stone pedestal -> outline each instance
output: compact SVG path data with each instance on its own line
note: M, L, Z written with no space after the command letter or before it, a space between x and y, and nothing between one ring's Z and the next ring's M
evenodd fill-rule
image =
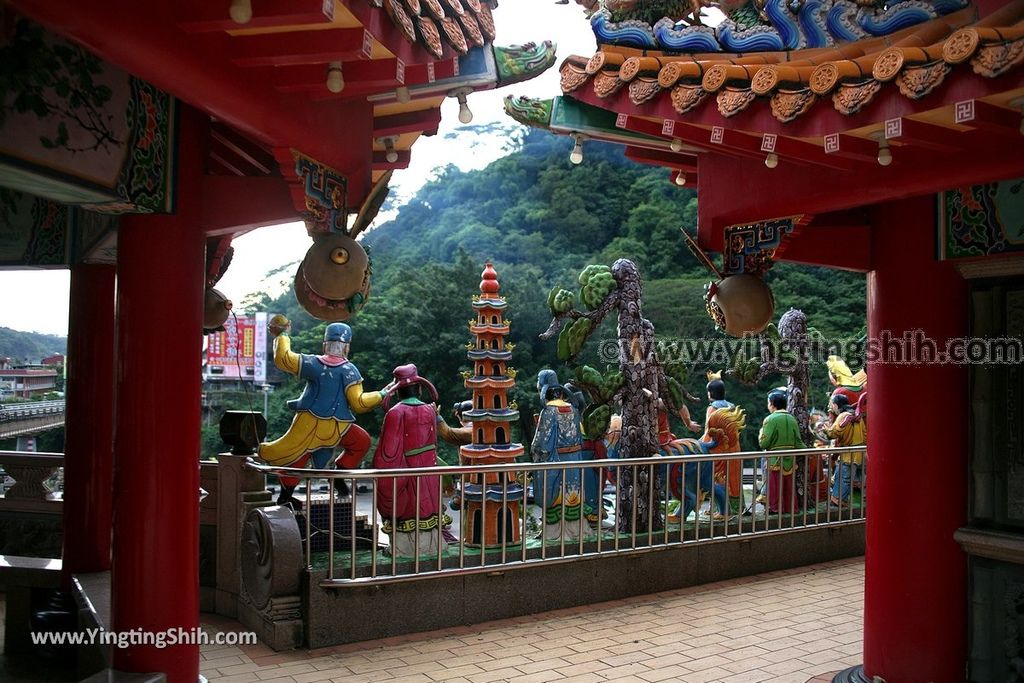
M216 583L215 607L216 613L233 618L238 617L238 597L241 590L240 563L239 549L243 521L252 509L273 505L272 494L266 490L265 475L245 467L246 456L238 456L225 453L218 455L216 494L217 532Z

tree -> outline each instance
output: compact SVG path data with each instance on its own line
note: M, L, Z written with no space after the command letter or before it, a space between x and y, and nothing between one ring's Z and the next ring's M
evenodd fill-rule
M603 401L587 411L613 404L620 405L622 410L622 430L620 440L620 456L624 458L641 458L658 454L658 398L674 413L678 410L679 392L670 391L670 379L655 354L654 325L642 315L642 281L636 265L628 259L619 259L611 267L590 265L578 276L581 287L580 300L588 310L580 311L574 307L575 297L565 289L553 289L548 300L554 319L540 338L549 338L559 331L559 358L569 361L577 355L594 330L611 311L618 312L618 364L622 379L620 387L595 387L592 382L584 382L584 387L593 398ZM631 468L623 468L619 475L621 496L618 524L621 532L632 532L634 518L641 527L663 528L660 506L660 483L651 480L651 474L658 478L657 468L639 468L635 483ZM651 508L647 502L653 499L656 504Z

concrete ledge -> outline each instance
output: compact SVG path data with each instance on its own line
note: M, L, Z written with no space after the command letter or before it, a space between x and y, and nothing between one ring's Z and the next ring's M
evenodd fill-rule
M327 576L324 571L307 572L303 593L307 648L316 648L477 623L641 595L863 555L865 546L863 522L837 527L824 527L715 542L669 547L639 554L612 556L484 574L462 575L384 585L323 589L318 582Z

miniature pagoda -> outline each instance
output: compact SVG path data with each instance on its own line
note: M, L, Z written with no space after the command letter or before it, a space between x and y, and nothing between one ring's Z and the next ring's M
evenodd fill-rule
M476 339L469 346L468 358L474 365L473 371L466 374L465 386L472 391L473 409L464 414L473 423L473 442L460 448L461 463L465 465L513 463L524 451L522 444L512 442L511 424L519 418L518 410L508 404L507 392L514 384L514 372L507 367L511 356L511 345L506 346L505 339L510 327L503 315L508 303L498 294L500 287L493 265L488 261L482 275L479 295L474 297L472 304L477 317L470 321L469 329ZM520 542L520 509L524 494L524 488L504 472L469 474L463 497L465 508L464 538L467 545L492 547Z

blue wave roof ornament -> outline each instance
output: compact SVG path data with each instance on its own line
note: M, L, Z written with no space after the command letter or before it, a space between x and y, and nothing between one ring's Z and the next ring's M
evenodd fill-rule
M646 21L629 18L632 12L641 13L644 9L643 1L627 3L616 0L602 0L601 7L591 15L592 29L599 43L646 50L656 50L673 53L731 52L735 53L791 50L825 47L875 36L884 36L967 7L967 0L905 0L868 2L848 0L785 0L711 1L706 6L720 9L727 17L717 28L706 27L696 17L683 22L671 17L664 17L652 26ZM616 7L619 21L612 21L613 13L611 7Z

